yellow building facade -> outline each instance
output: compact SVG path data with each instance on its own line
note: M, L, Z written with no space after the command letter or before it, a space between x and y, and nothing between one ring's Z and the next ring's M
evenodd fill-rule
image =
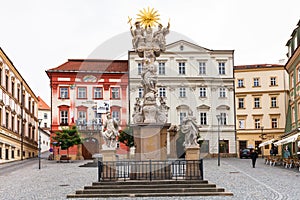
M285 129L287 105L288 105L288 93L289 89L287 73L283 65L264 64L262 65L251 65L235 66L234 72L235 74L235 90L236 124L237 146L239 150L246 148L256 148L261 156L270 155L270 150L274 147L273 142L280 139L284 133Z
M38 155L38 99L11 61L0 47L0 163L4 163L19 160L35 157Z

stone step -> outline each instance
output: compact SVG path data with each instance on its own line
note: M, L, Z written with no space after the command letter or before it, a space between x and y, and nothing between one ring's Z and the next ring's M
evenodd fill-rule
M144 181L140 180L136 181L132 180L127 180L129 181L110 181L94 182L92 183L93 187L95 185L155 185L176 184L189 184L187 185L194 184L208 184L208 181L206 180L162 180Z
M130 184L122 185L103 185L99 185L85 186L84 189L109 189L113 187L115 189L120 188L124 189L139 188L146 188L144 187L151 188L158 188L156 187L163 188L205 188L216 187L216 185L214 184L203 183L189 184L185 184L176 183L172 184L157 184L149 185L151 184L146 185L136 184L128 185Z
M101 194L71 194L67 195L67 198L112 198L131 197L163 197L182 196L186 196L184 197L191 196L233 196L233 193L229 192L190 192L178 193L172 192L174 193L139 193L135 194L131 193L125 193L119 194L121 193Z
M222 188L168 188L170 189L164 188L160 188L156 187L158 188L134 188L123 190L125 189L117 189L113 188L111 189L107 189L103 190L103 189L98 190L94 189L88 189L80 190L76 191L76 194L110 194L114 193L123 194L133 193L131 194L148 193L187 193L206 192L222 192L226 191Z

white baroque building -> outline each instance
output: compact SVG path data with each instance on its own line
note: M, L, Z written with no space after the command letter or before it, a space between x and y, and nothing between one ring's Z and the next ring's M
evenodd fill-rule
M165 98L167 104L170 108L168 112L168 122L174 125L180 125L183 118L188 115L188 111L191 110L200 127L201 133L201 137L204 141L200 152L214 155L218 153L218 127L220 135L220 152L229 155L236 155L236 147L234 93L233 56L234 50L211 50L183 40L166 45L166 52L156 59L158 81L157 82L157 95ZM141 83L142 60L134 51L129 51L129 71L130 103L130 121L132 121L132 116L135 100L138 97L142 98L143 90ZM220 115L219 123L216 115Z

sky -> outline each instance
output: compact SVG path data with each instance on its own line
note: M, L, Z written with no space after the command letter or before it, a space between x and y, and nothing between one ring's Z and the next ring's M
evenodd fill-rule
M135 20L140 10L148 7L156 9L160 15L161 22L165 27L170 19L171 33L166 43L181 39L189 40L205 48L215 50L234 50L234 65L264 64L278 64L281 59L287 60L286 54L287 50L286 43L290 37L300 18L300 0L254 0L250 1L236 0L130 0L12 0L0 0L0 46L23 77L36 96L40 96L50 107L50 81L45 71L58 66L70 59L84 59L88 58L109 59L127 58L125 53L132 48L128 20L128 16Z

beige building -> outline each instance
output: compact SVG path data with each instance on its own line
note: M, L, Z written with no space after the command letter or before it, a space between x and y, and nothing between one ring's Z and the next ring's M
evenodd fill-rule
M38 103L38 99L11 61L0 47L0 163L11 162L11 161L20 160L27 158L36 157L38 154Z
M238 149L251 148L258 148L258 151L263 155L270 155L270 150L272 147L272 142L279 140L285 129L287 105L288 105L288 75L283 65L265 64L261 65L253 65L235 66L234 73L235 71L235 87L236 109L236 115L237 145Z

